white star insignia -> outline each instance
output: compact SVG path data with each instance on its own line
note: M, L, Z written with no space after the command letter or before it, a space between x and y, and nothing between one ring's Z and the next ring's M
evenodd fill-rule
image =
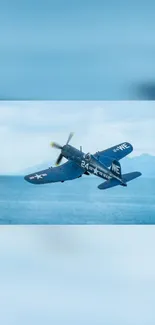
M41 179L46 176L48 175L45 173L43 174L37 174L30 177L28 178L32 179L36 178L37 180Z
M40 179L42 179L42 175L40 174L41 175L37 174L33 177L37 178L37 180Z
M98 172L97 166L94 170L94 174L96 174L97 176Z

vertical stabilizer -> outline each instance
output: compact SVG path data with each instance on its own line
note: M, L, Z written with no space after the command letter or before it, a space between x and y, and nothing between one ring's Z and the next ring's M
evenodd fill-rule
M116 160L115 159L112 163L111 168L110 169L113 174L121 179L122 178L121 171L121 167L120 163Z

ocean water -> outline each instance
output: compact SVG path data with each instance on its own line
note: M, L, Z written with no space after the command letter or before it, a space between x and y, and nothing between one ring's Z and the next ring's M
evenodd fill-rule
M96 187L102 182L101 178L85 176L76 180L60 183L41 185L33 185L26 182L23 177L7 176L0 176L0 224L73 224L155 224L155 179L151 178L145 178L141 177L129 183L127 188L119 186L112 189L101 191Z

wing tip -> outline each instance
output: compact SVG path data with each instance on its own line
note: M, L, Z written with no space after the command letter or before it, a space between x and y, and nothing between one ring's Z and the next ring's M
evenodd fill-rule
M133 150L133 145L131 143L127 142L126 143L131 149L132 152Z
M24 180L31 184L35 184L35 185L40 183L40 181L39 183L35 177L34 178L35 174L29 174L24 176Z
M30 175L25 175L24 178L24 180L30 183L32 183L30 180Z
M137 177L143 176L142 175L142 173L138 171L137 172Z

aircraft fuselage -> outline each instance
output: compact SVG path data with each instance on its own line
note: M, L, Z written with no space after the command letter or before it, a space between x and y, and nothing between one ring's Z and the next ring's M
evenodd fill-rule
M93 174L106 180L111 180L109 179L114 178L120 181L120 182L123 185L121 178L112 173L110 169L109 169L102 163L92 155L90 154L86 154L79 150L69 145L65 145L62 150L62 153L63 155L66 159L74 161L76 164L85 170L85 172Z

